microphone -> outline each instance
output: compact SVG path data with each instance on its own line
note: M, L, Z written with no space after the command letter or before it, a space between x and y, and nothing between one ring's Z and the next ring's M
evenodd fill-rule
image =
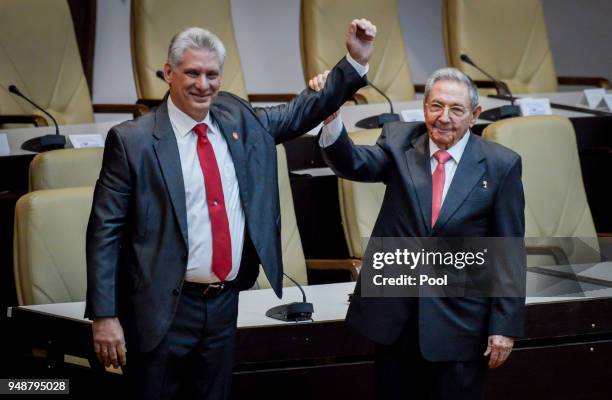
M61 149L65 147L66 141L65 137L59 134L59 128L57 122L53 116L26 96L14 85L10 85L8 89L10 93L22 98L25 100L37 109L41 111L51 119L55 126L56 133L33 138L26 141L21 145L21 149L36 152L42 152L57 149Z
M156 77L165 82L166 82L165 79L164 74L162 70L157 70L155 74L156 74Z
M386 113L380 114L375 116L367 117L358 121L355 125L360 128L365 129L370 129L382 127L385 123L399 121L400 119L399 115L394 113L394 109L391 101L385 93L377 87L370 81L368 81L369 86L382 95L389 104L390 108L390 113Z
M287 274L283 272L284 275L296 285L302 294L302 302L294 302L273 307L266 311L266 316L275 319L288 322L291 321L296 322L300 321L311 320L314 309L312 303L306 302L306 295L301 285Z
M498 95L502 96L510 101L511 105L505 105L482 112L480 118L486 120L495 121L502 119L519 116L521 115L520 108L514 104L515 98L514 98L508 85L504 82L496 79L477 65L467 54L460 54L460 60L475 68L489 78L494 83Z

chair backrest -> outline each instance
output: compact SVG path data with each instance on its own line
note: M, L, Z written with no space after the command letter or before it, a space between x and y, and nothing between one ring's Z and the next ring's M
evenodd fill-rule
M344 40L349 23L357 16L367 17L377 26L376 49L369 63L368 79L395 101L414 100L414 90L409 63L404 45L396 0L302 0L301 15L301 41L302 61L306 82L314 76L333 67L347 52ZM369 86L358 91L371 103L385 102L384 98Z
M362 258L364 250L363 247L363 238L369 238L371 234L382 204L385 190L385 185L382 183L369 183L352 181L338 178L340 207L344 232L350 256L354 258ZM360 145L374 145L381 132L381 128L349 133L354 143Z
M8 92L8 87L14 83L20 91L54 116L60 125L93 122L93 112L90 95L81 62L69 8L66 0L0 0L0 114L21 115L36 114L48 119L47 117L24 100Z
M30 191L85 186L94 186L99 175L102 163L103 148L86 148L82 149L66 149L50 151L39 154L35 156L30 165L29 174L29 187Z
M290 183L286 153L283 145L276 146L277 151L278 173L278 184L280 203L282 228L281 229L281 238L283 267L285 273L302 285L308 285L305 259L295 213L292 193ZM260 266L260 273L258 277L257 284L257 288L271 288L270 284ZM283 287L295 286L287 277L283 277Z
M557 78L553 62L541 0L445 0L443 6L443 21L446 57L449 65L458 68L476 80L489 80L485 75L460 60L460 56L463 52L468 55L482 68L493 76L507 83L514 93L557 92Z
M230 92L246 99L247 93L234 32L231 11L231 0L183 0L178 4L164 0L132 0L131 29L132 57L134 75L138 97L142 99L162 99L168 89L168 85L156 76L156 71L161 70L167 59L168 46L173 36L180 31L191 26L201 27L209 30L220 38L226 49L226 53L221 86L222 90Z
M597 262L599 249L595 227L587 200L583 182L574 128L568 118L558 116L532 116L502 120L488 126L483 133L483 137L501 144L517 152L522 158L522 179L524 187L526 204L525 208L526 238L542 238L537 243L542 246L551 245L561 247L570 262L577 263ZM590 247L577 246L576 242L571 240L559 241L554 238L578 238Z
M26 194L18 200L15 211L14 242L14 270L18 301L20 305L81 301L85 300L86 286L85 235L93 197L93 187L82 187L36 191Z

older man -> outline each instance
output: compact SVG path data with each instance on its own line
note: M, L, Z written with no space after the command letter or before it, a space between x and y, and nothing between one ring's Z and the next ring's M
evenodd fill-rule
M343 129L339 116L327 121L319 140L325 160L338 176L351 180L386 183L386 191L380 212L371 236L380 238L399 237L507 237L522 238L524 234L524 198L521 180L521 161L518 155L505 147L486 141L470 132L481 111L476 87L468 77L456 69L449 68L436 71L427 81L424 100L425 123L393 123L385 125L375 146L355 146ZM518 290L518 296L503 297L491 292L489 297L412 297L398 298L366 297L361 295L364 282L359 281L346 318L348 324L377 344L375 366L377 395L382 399L410 398L475 399L482 397L483 381L488 355L488 367L495 368L504 363L513 347L513 339L523 333L524 299ZM515 276L524 277L524 255L519 244L517 252L508 252L506 262L519 271ZM320 89L324 86L325 74L310 81L311 88Z
M101 173L96 186L87 235L88 290L86 316L93 319L94 350L104 365L127 365L127 374L134 392L130 398L156 399L188 396L200 399L227 399L232 369L239 291L252 286L257 276L260 262L277 295L282 292L282 267L280 233L280 218L275 145L298 136L311 129L336 109L365 83L364 75L372 52L376 29L368 20L354 20L347 30L348 53L331 72L327 89L318 93L307 90L287 105L270 108L252 108L249 103L228 93L220 92L225 51L222 43L213 33L200 28L190 28L177 34L170 43L164 76L169 86L169 94L160 107L139 119L123 123L111 129L107 137Z

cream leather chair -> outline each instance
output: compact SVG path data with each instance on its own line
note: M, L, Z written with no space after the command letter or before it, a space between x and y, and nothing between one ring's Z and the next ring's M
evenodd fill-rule
M364 250L363 245L363 238L370 237L384 198L385 186L383 183L369 183L352 181L339 178L339 197L342 220L347 246L349 250L349 254L352 258L359 259L363 257ZM348 135L356 145L374 145L381 133L381 129L373 129L363 131L353 132Z
M140 103L152 105L159 102L168 90L168 85L156 76L156 72L162 69L167 59L168 46L173 36L182 29L192 26L203 27L215 33L222 41L226 49L226 54L221 89L252 101L288 101L294 96L287 94L272 95L266 94L248 96L246 88L232 21L230 0L182 0L177 3L160 0L132 0L131 21L132 62L138 98Z
M459 60L462 53L469 55L479 66L495 77L505 82L513 93L557 92L559 85L603 86L608 88L609 82L603 78L575 77L557 77L551 52L541 0L445 0L443 4L443 19L445 50L448 64L461 70L477 81L489 79L474 68Z
M38 154L31 162L29 172L29 189L30 191L71 187L88 186L94 186L98 178L102 164L103 148L86 148L82 149L66 149L50 151Z
M574 129L568 118L557 116L533 116L503 120L490 125L483 131L483 137L501 144L515 151L521 156L523 169L522 174L526 202L525 211L526 233L528 252L528 265L548 265L565 261L580 263L599 262L599 247L595 228L584 188ZM579 238L574 240L567 238Z
M307 269L327 270L338 269L347 270L351 272L351 276L354 281L357 277L356 263L352 260L306 260L304 254L302 246L293 203L293 198L290 183L287 160L285 150L283 145L277 145L279 197L280 201L282 227L281 232L282 254L283 264L285 273L302 285L308 285ZM260 271L255 288L269 288L271 287L263 271L260 266ZM290 281L287 277L283 277L283 286L294 286L294 283Z
M369 79L393 101L406 101L414 99L415 89L412 82L411 73L402 35L396 0L371 1L367 0L301 0L301 47L305 81L326 70L331 69L346 52L344 41L339 39L345 37L347 26L358 15L369 19L377 26L376 49L370 62ZM366 102L373 103L385 102L384 98L371 87L365 87L357 93L364 97Z
M18 123L31 123L35 125L46 125L51 124L42 113L25 101L8 91L9 85L15 85L20 91L54 116L59 125L93 123L93 112L124 112L139 115L146 111L146 107L134 105L92 105L91 98L82 66L75 36L70 11L66 0L0 0L0 123L9 128Z
M93 198L93 187L81 187L38 191L29 193L19 199L16 205L14 243L14 268L17 297L20 305L84 301L86 290L85 234Z

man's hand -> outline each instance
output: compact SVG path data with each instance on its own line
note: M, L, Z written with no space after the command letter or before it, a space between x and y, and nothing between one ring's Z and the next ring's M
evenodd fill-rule
M309 88L317 92L323 90L328 75L330 71L326 69L323 73L316 76L309 80L308 84ZM324 120L324 124L327 125L337 117L338 111L334 112L334 113Z
M365 66L369 61L372 55L374 47L374 40L377 31L376 26L372 24L369 20L363 19L354 19L349 26L346 37L346 43L347 49L351 57L360 64Z
M507 337L499 335L491 335L488 339L488 345L486 350L484 356L490 355L489 363L488 364L489 368L496 368L502 365L506 361L509 356L514 344L514 339Z
M107 367L111 365L116 368L126 365L126 349L123 330L118 318L96 318L93 322L93 330L94 350L100 363Z

